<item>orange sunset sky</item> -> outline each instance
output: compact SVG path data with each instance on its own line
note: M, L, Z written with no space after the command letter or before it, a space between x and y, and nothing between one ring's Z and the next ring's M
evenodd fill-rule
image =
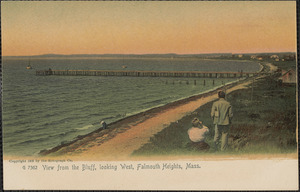
M186 54L211 53L244 53L267 52L296 52L296 1L233 1L221 2L215 1L161 2L157 1L147 2L124 2L112 2L98 1L76 2L72 1L64 2L55 1L49 2L9 2L1 2L2 56L14 56L47 54L51 53L56 54L157 54L169 53Z

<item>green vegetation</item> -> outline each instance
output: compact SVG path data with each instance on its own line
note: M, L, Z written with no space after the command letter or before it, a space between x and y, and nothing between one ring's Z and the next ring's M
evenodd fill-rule
M289 84L279 85L275 77L267 77L253 82L253 95L251 85L249 89L238 90L227 95L227 99L233 106L234 117L229 138L229 149L224 154L240 154L277 153L288 153L297 151L296 130L296 84ZM192 126L191 122L194 117L198 117L210 129L210 133L205 141L211 146L213 146L214 127L210 115L212 101L199 108L194 112L175 122L151 138L149 142L133 153L133 155L189 155L222 154L221 152L215 152L212 148L205 152L194 149L189 146L190 141L187 134L187 130ZM290 68L295 65L295 62L285 62L283 65Z
M272 61L274 64L275 65L279 67L279 68L288 71L286 70L292 69L296 70L296 68L295 61L278 61L276 62Z

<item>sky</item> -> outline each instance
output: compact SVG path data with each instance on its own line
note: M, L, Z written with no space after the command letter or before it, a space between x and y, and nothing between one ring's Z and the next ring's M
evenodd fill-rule
M247 53L270 52L296 52L296 1L290 1L180 1L167 2L155 1L114 1L65 1L5 1L1 1L2 56L16 56L50 54L163 54L167 53L186 54L217 53Z

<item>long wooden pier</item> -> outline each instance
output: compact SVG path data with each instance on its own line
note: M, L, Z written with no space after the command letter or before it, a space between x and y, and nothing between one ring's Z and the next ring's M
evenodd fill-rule
M258 73L248 72L218 72L196 71L139 71L119 70L38 70L37 72L36 70L36 75L43 76L53 75L62 76L120 76L143 77L182 77L207 78L233 78L248 77L252 77L258 75Z

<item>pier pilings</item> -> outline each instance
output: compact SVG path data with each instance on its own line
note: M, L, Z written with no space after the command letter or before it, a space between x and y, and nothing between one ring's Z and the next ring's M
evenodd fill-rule
M258 75L258 73L248 72L218 72L196 71L132 71L104 70L37 70L35 75L42 76L47 76L51 75L58 76L120 76L143 77L176 77L199 78L231 78L248 77L252 77Z

